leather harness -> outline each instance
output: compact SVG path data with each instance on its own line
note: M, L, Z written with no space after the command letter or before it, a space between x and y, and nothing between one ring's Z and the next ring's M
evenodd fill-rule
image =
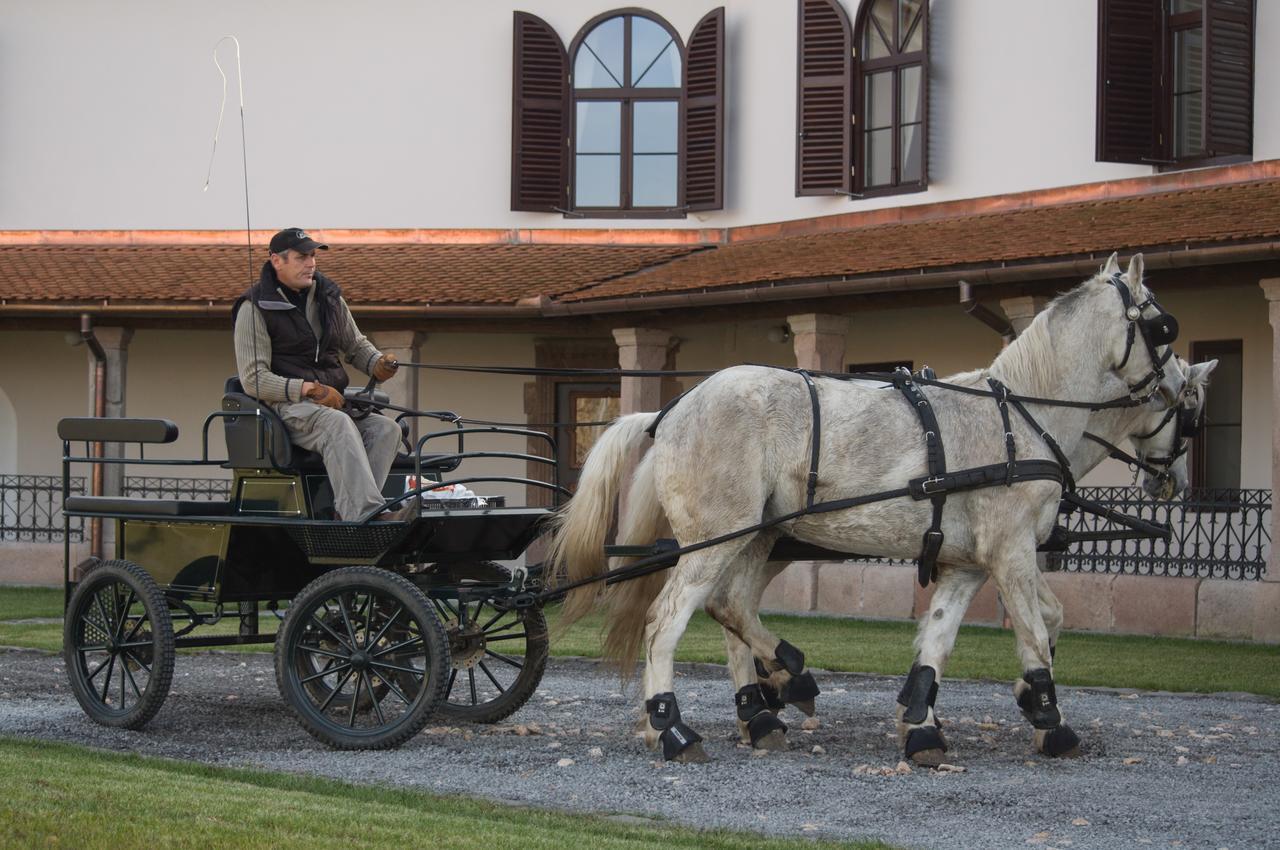
M627 566L576 581L516 602L520 604L559 598L578 586L601 581L612 584L670 568L681 555L710 547L808 515L837 511L902 497L933 503L931 526L924 532L918 564L918 580L922 587L936 577L937 558L943 542L942 515L948 494L1042 479L1060 483L1064 503L1129 527L1133 535L1168 538L1169 528L1124 515L1077 496L1067 457L1054 439L1025 408L1029 403L1094 410L1138 406L1154 393L1164 375L1163 367L1172 357L1171 347L1161 356L1156 348L1171 343L1177 335L1178 322L1151 298L1136 306L1121 275L1116 274L1109 280L1121 297L1128 326L1125 353L1116 370L1126 365L1137 336L1141 335L1153 368L1126 396L1103 402L1081 402L1016 395L995 378L988 377L989 390L941 382L927 367L913 374L903 366L891 373L829 373L772 366L801 376L811 400L812 431L804 508L744 528L685 546L655 544L653 552ZM821 410L814 375L843 380L874 380L898 389L917 416L924 432L927 475L909 480L906 487L848 498L816 502L821 436ZM948 472L945 451L937 418L922 388L926 386L993 398L1000 412L1005 436L1006 462ZM1010 405L1043 440L1054 459L1018 459L1008 409ZM1057 527L1046 548L1062 548L1074 540L1088 537L1087 533L1073 533ZM666 403L646 430L652 438L666 414L693 388ZM1143 318L1143 311L1152 305L1160 312L1153 318ZM1132 395L1151 384L1147 397L1138 398Z

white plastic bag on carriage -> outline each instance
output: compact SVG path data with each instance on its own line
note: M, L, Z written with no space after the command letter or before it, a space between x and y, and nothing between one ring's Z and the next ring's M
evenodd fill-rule
M428 490L422 493L422 498L426 500L455 501L466 503L471 507L482 507L487 505L486 500L476 494L468 488L460 484L452 484Z

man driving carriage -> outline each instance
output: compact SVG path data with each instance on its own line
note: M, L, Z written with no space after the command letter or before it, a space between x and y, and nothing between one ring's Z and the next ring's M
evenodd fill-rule
M260 278L233 304L234 342L238 374L245 392L272 406L281 418L294 445L321 454L333 488L335 508L340 519L358 521L385 503L381 489L396 455L402 432L396 422L377 414L354 419L342 393L349 381L342 359L382 382L394 376L399 365L392 355L381 353L359 330L337 284L316 270L316 251L329 249L299 228L288 228L273 235ZM380 519L402 520L417 512L416 498Z

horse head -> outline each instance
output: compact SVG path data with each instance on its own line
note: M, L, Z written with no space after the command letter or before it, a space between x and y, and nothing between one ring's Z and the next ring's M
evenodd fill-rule
M1110 288L1119 296L1120 304L1115 308L1123 320L1120 333L1110 333L1108 341L1115 357L1113 371L1125 384L1134 398L1144 398L1154 394L1164 397L1166 406L1171 406L1183 390L1183 377L1178 369L1168 366L1173 357L1171 345L1177 338L1179 328L1176 319L1161 307L1143 281L1144 261L1142 253L1136 254L1131 258L1125 271L1121 272L1118 254L1113 253L1093 280Z
M1191 366L1177 357L1176 369L1186 377L1173 405L1165 405L1156 397L1148 402L1148 417L1131 438L1137 458L1143 465L1142 487L1148 495L1158 499L1169 500L1181 493L1188 486L1187 455L1188 444L1199 432L1202 425L1209 376L1217 365L1217 359Z

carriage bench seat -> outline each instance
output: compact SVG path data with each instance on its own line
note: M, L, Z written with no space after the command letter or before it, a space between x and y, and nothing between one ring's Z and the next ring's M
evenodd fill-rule
M221 408L228 455L224 468L239 469L276 469L289 472L323 473L325 468L320 454L295 446L290 439L285 425L273 408L245 393L237 376L227 379ZM422 472L447 472L457 468L460 462L456 457L446 454L422 455ZM392 464L392 471L411 472L415 469L414 457L400 452ZM386 402L385 393L375 393L375 399Z
M122 515L177 516L185 517L200 516L228 516L232 513L230 501L202 500L165 500L136 497L70 496L65 501L64 512L70 515L98 515L109 516Z

